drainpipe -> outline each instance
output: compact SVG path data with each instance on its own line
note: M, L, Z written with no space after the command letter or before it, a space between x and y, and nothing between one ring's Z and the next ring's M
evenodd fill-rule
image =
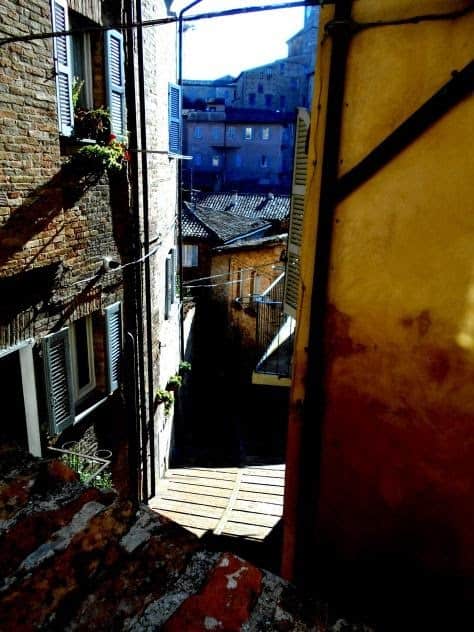
M181 160L178 160L177 170L178 188L178 245L179 289L180 301L180 315L179 319L180 325L180 359L184 360L185 351L184 346L184 329L183 306L183 261L182 216L182 206L183 202L182 189L183 169ZM179 86L182 86L183 80L182 74L183 70L183 18L186 12L202 2L202 0L195 0L183 8L178 15L178 57L177 82ZM184 124L182 127L184 131Z
M310 314L310 335L308 349L308 367L302 417L302 430L299 438L300 452L296 485L293 490L297 497L296 536L294 555L294 577L307 589L312 590L316 581L317 557L315 534L317 530L318 507L320 488L322 433L326 402L325 386L324 382L326 366L324 343L326 336L326 316L332 247L334 215L336 200L342 117L347 58L351 39L351 19L352 0L335 0L334 20L327 25L327 32L332 36L332 45L328 86L326 127L324 144L317 232Z
M146 427L143 433L149 443L149 451L150 479L147 490L145 484L147 471L145 467L143 490L145 500L155 495L155 444L154 421L154 394L153 361L152 316L151 278L150 259L148 256L140 266L144 270L145 288L146 350L148 401L146 421ZM136 0L136 19L138 24L137 31L137 61L140 125L141 168L143 219L143 256L148 255L150 248L149 217L149 201L148 168L145 90L144 56L141 0ZM146 454L147 443L142 445L143 455L143 461L147 463Z

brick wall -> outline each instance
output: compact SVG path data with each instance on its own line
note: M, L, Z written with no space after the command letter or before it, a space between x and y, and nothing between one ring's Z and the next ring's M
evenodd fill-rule
M145 79L145 115L147 138L147 148L149 227L150 250L159 247L150 260L152 329L153 387L154 394L159 388L164 389L170 376L177 372L179 365L179 308L177 299L173 304L169 318L165 318L165 276L166 258L177 242L177 160L168 158L168 82L176 83L176 26L172 24L144 29L143 36ZM173 410L165 416L164 406L155 402L155 457L157 478L162 476L170 458L173 429ZM162 1L147 0L142 3L142 16L144 20L167 16L166 3ZM144 224L143 189L140 193L140 209L142 232L144 238ZM139 172L142 173L142 153L139 157Z
M45 430L47 426L44 403L44 389L39 344L44 336L89 314L103 319L103 307L123 298L121 274L101 274L103 256L108 255L119 261L126 252L124 241L128 202L126 173L112 179L106 174L84 174L70 168L71 144L59 138L56 102L56 92L52 40L46 39L25 43L15 43L0 47L0 230L0 289L4 298L0 307L0 349L14 345L27 338L35 338L36 378L41 429ZM0 28L5 36L52 31L49 0L0 0ZM95 106L104 104L103 55L102 37L96 36L93 44L94 93ZM98 357L96 365L99 387L103 382L103 358ZM100 2L87 2L90 11L100 9ZM100 423L107 424L108 415L105 407ZM80 9L81 2L74 2L74 9Z

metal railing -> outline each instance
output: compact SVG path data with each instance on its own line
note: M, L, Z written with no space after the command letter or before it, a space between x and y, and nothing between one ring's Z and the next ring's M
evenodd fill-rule
M259 360L255 372L282 376L286 377L290 375L291 365L291 351L285 325L289 317L283 310L283 305L285 278L285 273L282 273L267 289L264 293L256 299L257 318L256 323L256 336L257 352Z
M110 470L112 452L109 450L101 449L91 453L82 453L75 450L72 442L63 446L63 448L49 447L48 450L53 452L60 453L62 461L78 474L82 483L103 488L104 487L108 488L112 487L112 482ZM73 447L73 449L66 449L66 446Z

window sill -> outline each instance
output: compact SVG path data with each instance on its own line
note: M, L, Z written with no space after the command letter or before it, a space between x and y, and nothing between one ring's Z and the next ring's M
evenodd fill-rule
M67 156L72 155L78 150L85 146L97 144L97 140L88 138L80 139L72 136L68 136L60 135L60 152L62 156Z
M76 412L74 421L74 425L78 423L98 408L108 400L109 396L102 393L95 392L80 403Z

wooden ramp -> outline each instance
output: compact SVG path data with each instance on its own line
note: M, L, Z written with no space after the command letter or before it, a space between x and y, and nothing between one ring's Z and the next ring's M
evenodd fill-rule
M212 531L216 535L236 536L252 540L263 541L282 517L285 469L285 465L257 465L248 467L210 468L199 467L175 469L168 470L166 478L159 483L157 495L150 502L150 507L173 520L200 537L207 531Z

